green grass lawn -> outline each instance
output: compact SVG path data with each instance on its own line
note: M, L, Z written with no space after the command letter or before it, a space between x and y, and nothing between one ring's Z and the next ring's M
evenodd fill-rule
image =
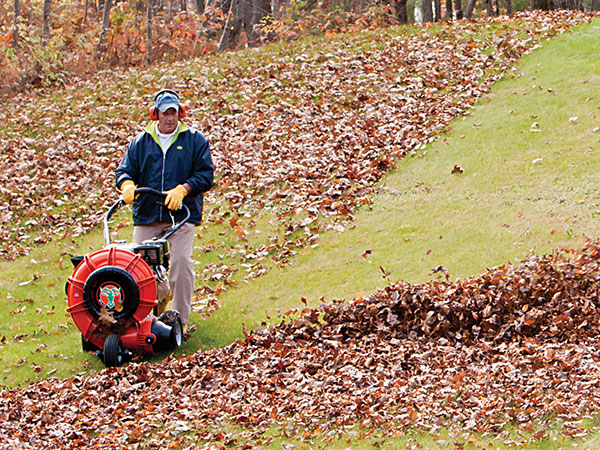
M491 266L514 262L532 253L549 253L564 246L580 247L586 237L598 238L597 216L600 211L599 189L600 183L600 61L597 57L597 43L600 39L600 19L545 43L524 59L465 116L454 121L448 131L416 155L399 161L398 168L381 182L371 206L360 208L352 224L341 231L330 231L319 236L318 246L302 249L285 268L273 267L264 275L247 283L242 282L219 296L221 308L204 321L197 312L190 317L199 329L178 353L192 354L195 350L225 345L242 336L242 323L251 330L266 320L277 321L287 310L304 307L302 297L311 307L323 301L367 295L391 281L402 279L416 284L442 275L431 270L442 265L452 279L479 275ZM65 311L64 283L72 271L69 255L85 253L103 246L100 230L84 237L59 239L19 260L0 263L0 364L0 384L16 386L49 376L66 377L104 368L97 358L80 350L80 335ZM207 225L197 232L204 237L198 244L218 242L221 228ZM373 440L347 442L348 436L329 448L372 448ZM537 448L564 448L565 442L557 439ZM196 257L202 264L214 256L198 251ZM463 169L463 173L451 173L456 165ZM493 447L503 448L501 443L493 442ZM472 443L464 448L481 448Z

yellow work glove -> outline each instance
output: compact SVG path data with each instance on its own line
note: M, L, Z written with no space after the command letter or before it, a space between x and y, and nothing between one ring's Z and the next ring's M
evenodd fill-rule
M122 183L121 187L122 197L126 204L132 204L134 201L134 195L136 187L136 186L133 181L129 180L127 180Z
M165 192L167 195L165 200L165 204L168 208L172 210L176 210L180 208L183 199L188 193L186 189L181 185L179 185L174 188Z

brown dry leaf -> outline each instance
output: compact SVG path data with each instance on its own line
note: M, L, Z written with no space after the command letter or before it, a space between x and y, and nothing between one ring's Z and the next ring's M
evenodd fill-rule
M100 321L105 325L109 326L114 324L118 322L117 321L114 317L114 310L102 307L100 311L99 318Z
M461 167L455 164L451 172L453 174L460 173L464 173L464 169Z

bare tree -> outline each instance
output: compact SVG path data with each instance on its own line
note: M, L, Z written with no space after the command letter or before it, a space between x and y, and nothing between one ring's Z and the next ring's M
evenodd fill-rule
M100 34L97 52L97 56L100 57L104 49L105 41L106 37L106 33L109 27L110 21L110 12L112 0L105 0L103 14L102 26L102 30Z
M219 44L218 49L218 53L235 47L238 38L242 30L242 20L243 15L241 10L245 5L243 0L231 0L223 6L228 5L227 18Z
M13 30L13 47L15 50L18 46L18 24L20 12L20 7L19 0L14 0L14 9Z
M43 7L43 16L42 39L42 43L44 47L47 45L47 42L50 38L50 22L51 4L51 0L44 0Z
M395 8L396 16L400 24L406 24L408 20L407 7L407 0L397 0L393 3L395 3Z
M88 12L89 4L89 0L85 0L85 8L82 26L82 33L85 34L87 21Z
M434 19L435 21L439 21L441 17L441 0L434 0L434 4L435 10Z
M551 9L551 5L549 0L531 0L531 8L535 10L549 10Z
M453 18L453 7L452 0L446 0L445 3L445 19L448 20L452 20Z
M582 0L553 0L553 3L554 9L560 9L579 10L583 10L583 5Z
M259 35L257 31L259 25L265 16L271 15L271 9L272 5L271 0L229 0L223 3L221 7L227 7L223 11L227 13L226 23L219 43L218 52L246 45L256 45L259 39Z
M292 0L272 0L272 13L276 21L280 19L286 14L290 7L290 1Z
M422 11L423 23L432 22L433 20L433 14L432 1L430 0L422 0L421 5Z
M462 1L460 0L454 0L454 10L456 14L456 19L461 19L463 18Z
M250 45L254 45L258 43L258 34L256 30L266 16L270 15L271 11L271 0L253 0L252 5L252 12L250 33L248 37Z
M469 0L465 14L465 18L467 19L471 19L476 2L476 0Z
M531 0L531 9L538 10L551 10L558 9L579 10L583 10L583 4L582 0Z
M152 15L153 1L151 0L147 0L146 17L146 59L149 64L152 60L153 47L152 42L152 37L153 13Z

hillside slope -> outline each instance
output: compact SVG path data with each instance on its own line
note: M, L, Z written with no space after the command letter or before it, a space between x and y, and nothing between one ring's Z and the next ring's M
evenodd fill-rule
M438 132L455 116L465 114L497 78L518 75L507 71L516 60L550 39L591 18L579 13L561 11L542 14L523 14L473 22L463 21L416 29L402 27L313 40L228 54L214 59L159 66L152 70L102 73L59 90L34 92L7 99L0 113L0 156L6 169L0 172L0 234L5 244L0 250L7 260L0 264L0 312L11 320L0 323L0 361L8 368L0 375L0 383L13 386L53 375L61 378L102 367L95 357L79 352L79 332L64 312L64 282L70 274L69 258L102 247L99 230L92 231L117 196L111 176L129 139L146 123L146 106L155 90L167 84L183 93L190 113L189 121L210 136L217 168L217 184L207 197L205 223L197 229L197 279L192 318L199 328L180 352L225 345L242 336L242 323L252 329L266 319L298 306L303 295L312 306L321 298L350 298L360 291L372 292L386 282L380 276L390 268L387 242L406 241L406 247L395 250L393 277L405 279L409 268L430 272L429 259L454 248L467 249L455 254L468 256L480 249L470 235L461 242L451 224L460 223L455 211L437 207L424 210L420 207L434 196L418 197L428 185L405 186L389 190L376 184L401 160L402 174L424 161L433 164L424 171L440 181L433 191L447 192L452 205L462 205L440 173L448 175L452 166L443 168L431 149ZM396 222L412 211L456 216L454 220L417 220L419 228ZM368 215L376 223L374 236L383 238L370 249L358 221ZM476 180L469 166L459 194L472 199L469 184ZM480 273L486 265L460 264L464 274ZM121 218L113 226L129 238L128 219ZM434 236L442 221L448 231ZM578 128L589 126L582 116ZM400 202L414 200L415 207Z
M589 243L582 251L528 258L521 266L503 265L480 276L454 282L450 280L415 284L398 281L373 294L302 311L300 316L275 326L255 330L229 346L155 364L143 363L63 380L49 378L22 389L3 389L0 404L0 448L107 448L228 446L235 447L268 445L271 438L262 434L265 429L279 426L283 435L333 438L340 428L360 425L366 434L375 430L389 438L412 426L434 429L443 425L455 430L492 433L500 439L507 422L532 433L517 444L544 439L553 416L560 416L564 435L583 435L587 432L579 419L598 410L598 377L600 358L596 333L600 319L597 286L600 269L600 250L597 243ZM253 203L244 203L245 190L243 174L254 162L240 149L222 167L231 167L229 182L236 183L236 189L220 191L234 210L251 211ZM317 165L310 183L285 186L286 177L268 194L301 202L315 198L292 193L321 180ZM391 160L378 156L370 167L374 183L386 170ZM282 170L278 160L273 165L279 177L302 169L302 164L286 163L292 172ZM444 117L430 128L414 128L426 142ZM547 20L549 29L564 30L557 15ZM326 65L324 70L345 73L344 66ZM354 206L350 201L340 214L342 222ZM221 432L222 427L235 423L232 435ZM320 198L348 200L342 193ZM223 122L241 120L234 114L223 118ZM299 117L297 122L287 120L286 126L304 125ZM276 74L286 64L265 71ZM465 95L465 105L471 104L474 97ZM227 153L217 148L218 159ZM363 139L382 138L373 133Z

